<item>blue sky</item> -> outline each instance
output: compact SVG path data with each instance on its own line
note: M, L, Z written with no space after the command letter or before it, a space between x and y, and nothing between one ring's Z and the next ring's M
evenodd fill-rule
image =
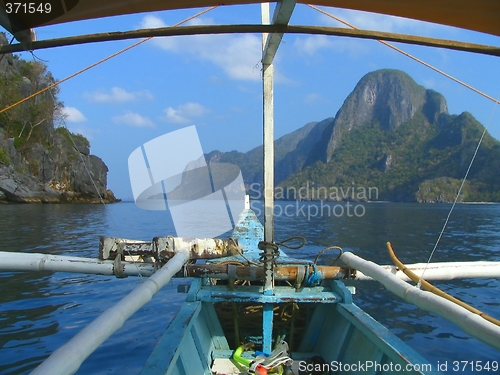
M66 124L71 131L85 135L91 141L91 152L102 158L109 168L108 185L120 199L132 198L127 167L128 157L133 150L152 139L185 126L196 125L204 152L237 150L246 152L262 143L262 108L260 70L261 36L256 34L163 38L153 39L60 85L60 98L66 106ZM495 138L500 139L500 116L494 103L375 41L349 38L297 35L286 35L275 59L275 138L300 128L307 123L335 116L347 96L362 77L372 71L384 68L400 69L408 73L419 84L442 93L447 98L449 113L456 114L468 111L484 124ZM500 80L498 58L425 47L395 44L400 48L496 98L500 98ZM498 37L405 19L330 8L324 9L360 28L420 35L494 45L499 45ZM39 40L81 34L172 25L196 13L197 9L125 16L36 29ZM35 51L35 55L45 61L56 79L61 79L135 42L119 41ZM260 23L260 4L228 7L219 7L194 20L188 24ZM304 5L297 5L290 24L323 25L342 27L337 22ZM23 54L23 58L31 59L31 54Z

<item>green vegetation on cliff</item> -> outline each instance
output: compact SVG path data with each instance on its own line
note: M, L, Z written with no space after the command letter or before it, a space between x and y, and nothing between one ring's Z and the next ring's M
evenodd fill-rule
M0 202L69 202L80 201L85 202L99 200L101 196L107 201L117 201L112 192L107 189L107 167L101 159L90 154L90 143L84 136L72 133L64 126L63 103L58 100L59 89L55 86L35 96L30 96L54 84L55 80L45 64L39 61L26 61L12 54L5 54L0 61L0 109L9 108L0 114ZM7 44L6 36L0 33L0 44ZM16 102L21 103L11 107Z
M482 132L480 124L466 113L459 116L444 119L444 125L430 124L421 113L391 132L384 130L378 122L374 122L352 131L345 135L341 143L333 152L329 164L320 161L289 177L282 185L286 187L301 187L314 182L315 186L332 187L344 187L352 185L377 188L379 200L432 202L441 201L453 201ZM498 165L500 158L500 143L486 135L470 173L467 185L467 193L462 194L461 200L470 201L481 201L500 200L500 180L498 176Z
M300 199L341 199L434 202L448 202L453 201L471 160L484 128L470 113L465 112L459 115L448 115L446 100L441 94L418 85L404 72L386 69L367 74L361 79L334 118L308 126L308 132L295 131L301 137L294 140L294 147L276 161L276 174L279 191L301 191ZM500 143L486 133L460 197L460 201L500 201ZM246 161L250 154L240 154L237 159L228 154L221 155L219 159L240 165L247 186L259 181L252 176L261 176L262 170L256 171L253 166L251 176L245 175ZM353 190L367 192L371 190L372 194L352 194Z

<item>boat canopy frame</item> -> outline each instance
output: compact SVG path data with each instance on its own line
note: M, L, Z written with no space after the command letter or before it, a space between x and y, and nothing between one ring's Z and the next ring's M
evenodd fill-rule
M185 0L181 2L177 0L108 0L104 2L100 0L47 0L51 5L51 11L43 13L13 12L9 10L6 2L0 2L0 24L10 32L15 35L18 40L29 41L31 36L29 30L38 27L129 14L205 7L222 5L227 6L231 5L258 4L262 1L248 0L227 0L223 1L205 0ZM313 0L309 1L299 0L296 3L355 10L401 17L471 30L500 36L500 23L497 18L500 13L500 2L493 0L434 0L405 1L397 0Z

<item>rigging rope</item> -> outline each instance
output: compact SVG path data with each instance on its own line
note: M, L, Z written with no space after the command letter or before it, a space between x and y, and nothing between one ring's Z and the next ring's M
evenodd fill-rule
M51 89L68 80L82 73L131 49L153 38L154 37L148 37L125 48L69 76L46 87L11 105L1 110L0 109L0 114L48 90L54 102L57 102ZM107 209L104 199L97 186L93 177L88 168L87 164L83 158L82 154L78 150L78 149L63 117L63 127L68 130L68 134L74 147L78 154L86 172L90 179L101 203ZM173 25L172 27L177 27L216 8L218 6L213 6L206 9ZM136 262L133 262L137 269L139 277L142 279L143 276ZM108 211L108 215L111 219L116 230L117 226L112 217ZM123 274L122 269L115 271L117 277L121 274ZM35 56L31 50L31 53L34 59L39 59ZM116 267L122 267L118 262ZM0 61L2 60L5 55L1 56ZM132 257L129 250L127 249L129 253L128 255ZM11 43L15 39L12 38ZM119 254L116 258L120 258Z
M444 76L477 93L496 103L496 104L500 104L500 101L485 93L462 81L439 69L412 55L389 43L385 41L381 40L377 40L377 41L398 52L412 59ZM307 4L311 8L341 23L355 30L359 30L358 28L351 24L321 9L313 5Z
M74 148L79 156L80 160L82 163L86 172L89 177L98 196L101 203L107 211L107 207L103 197L98 189L94 179L88 168L87 164L84 159L75 142L73 137L66 124L64 117L62 118L63 127L68 131L68 134ZM116 277L121 278L125 278L124 272L124 267L121 263L121 256L119 253L115 259L114 268L114 272ZM108 211L108 215L111 220L114 227L118 233L120 232L112 216ZM143 276L139 267L136 262L133 262L137 270L139 278L142 280ZM56 100L51 90L48 90L55 104ZM119 248L123 249L124 242L119 242ZM132 257L129 249L127 249L128 255ZM123 251L120 252L123 256Z
M115 57L135 47L148 41L155 37L150 36L131 45L107 57L102 59L95 63L85 68L80 70L61 80L56 82L33 94L1 110L0 109L0 114L48 90L59 85L60 84L84 72L89 70L94 67ZM173 25L172 27L176 27L181 25L212 10L218 6L212 6L178 23Z
M341 247L337 246L331 246L324 249L318 253L313 263L316 265L319 259L325 252L333 250L338 250L339 252L338 256L335 259L330 265L331 266L332 266L339 260L343 253L343 249Z
M475 159L480 146L486 133L486 126L484 129L470 162L466 171L465 175L463 179L453 202L452 206L449 211L443 226L441 230L434 246L431 252L424 269L421 276L420 281L416 284L419 289L421 287L423 278L426 271L441 239L448 224L451 215L455 207L460 195L473 163Z

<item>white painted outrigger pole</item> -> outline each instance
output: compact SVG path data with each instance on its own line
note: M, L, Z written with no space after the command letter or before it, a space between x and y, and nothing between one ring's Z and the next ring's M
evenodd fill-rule
M114 261L110 260L105 260L67 256L35 253L0 252L0 271L36 271L67 272L106 275L116 275ZM121 262L123 269L119 276L151 276L155 271L155 266L153 263L135 262L124 262Z
M410 270L421 278L424 271L426 280L447 280L473 278L500 278L500 262L492 261L473 261L471 262L453 262L425 263L405 264L406 268ZM394 265L380 265L384 268L400 279L407 281L411 279ZM366 275L357 269L354 280L374 280L371 277Z
M97 318L63 346L58 349L31 373L33 375L67 375L74 374L79 368L85 359L92 353L110 336L116 331L123 326L124 322L151 299L162 287L168 284L174 274L178 272L189 259L189 255L188 251L183 251L176 254L171 260L152 276L148 278L137 287L128 295L112 307L104 312Z
M363 259L351 253L344 253L340 259L343 263L349 267L360 271L381 283L390 291L406 301L411 303L424 310L435 313L453 323L472 336L500 351L500 327L484 319L477 314L473 313L458 305L452 302L427 291L423 291L412 285L400 279L384 268L372 262Z

